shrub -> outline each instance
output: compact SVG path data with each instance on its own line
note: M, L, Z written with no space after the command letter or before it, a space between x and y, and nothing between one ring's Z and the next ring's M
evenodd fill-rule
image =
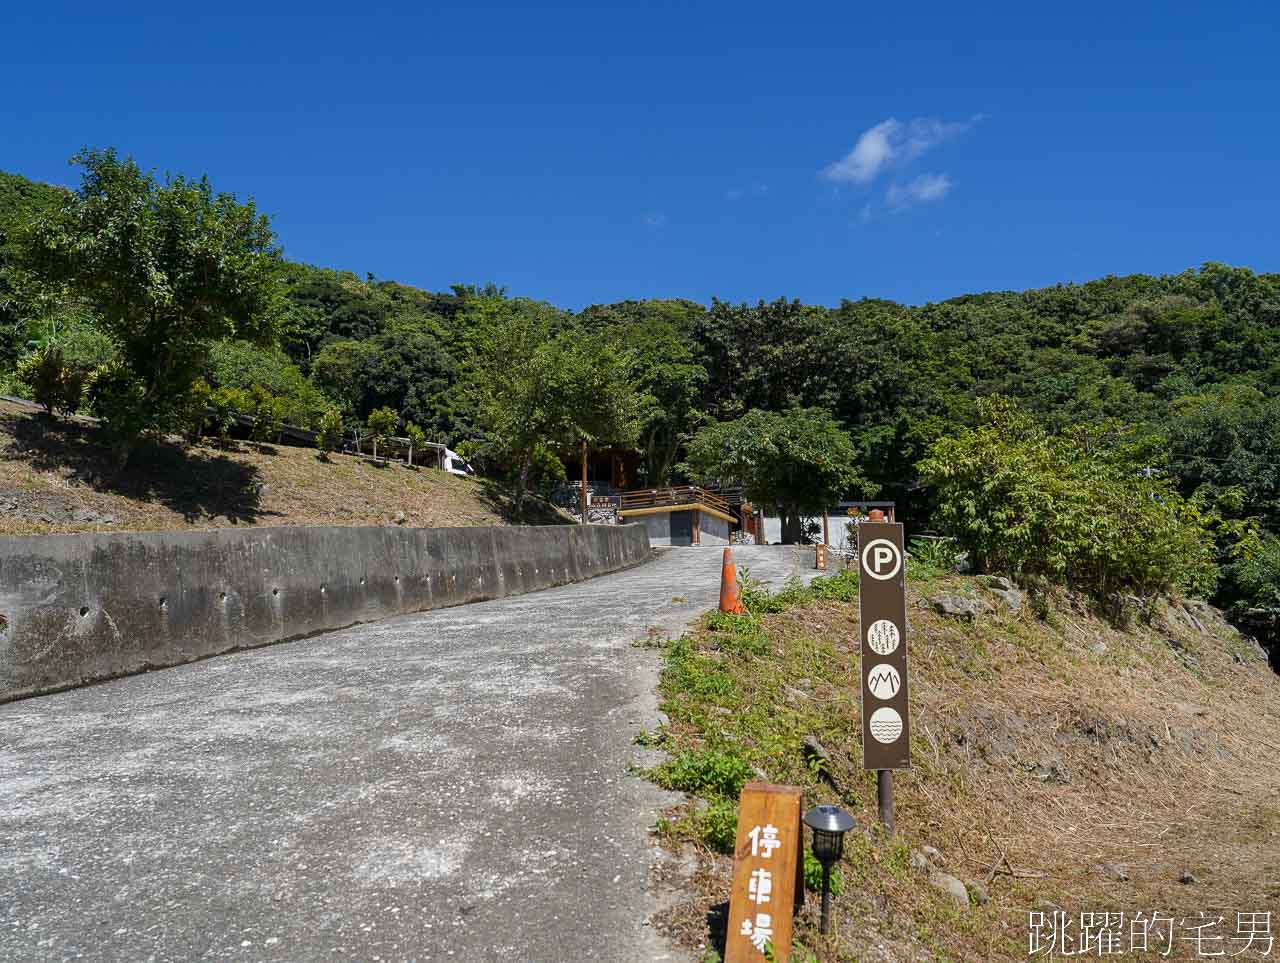
M821 892L823 872L821 864L811 851L807 850L804 853L804 881L806 889L816 892ZM830 880L830 891L832 896L838 896L842 893L844 885L843 875L838 867L833 867Z
M374 457L377 457L377 443L391 436L398 421L396 413L388 407L382 407L370 412L367 421L367 426L372 437L374 446Z
M814 598L845 602L857 602L859 595L859 575L857 567L849 567L832 575L813 579L808 587L809 594Z
M985 402L986 424L936 441L918 467L937 504L936 520L970 555L979 570L1038 576L1104 594L1124 589L1145 593L1181 589L1201 593L1211 590L1216 576L1206 518L1197 506L1180 497L1171 482L1151 466L1150 455L1134 444L1127 430L1117 424L1052 435L1006 402Z
M254 385L250 392L251 404L251 412L254 422L251 438L259 442L278 442L283 424L283 404L270 391L259 385Z
M330 409L320 419L317 437L317 447L324 453L332 452L341 448L344 436L344 426L341 412L336 409Z
M103 420L111 445L121 465L126 461L134 441L145 432L155 428L161 421L161 416L154 407L147 405L145 384L122 361L115 361L96 367L85 380L84 393L91 411ZM165 412L164 421L177 420L181 412Z
M253 392L261 388L275 398L275 410L281 422L309 428L318 426L320 420L331 405L319 388L312 384L279 348L254 345L244 341L223 341L212 346L208 367L210 383L218 387L235 388ZM256 440L271 441L273 437L264 437Z
M941 572L952 572L957 568L964 553L955 540L950 538L932 538L916 537L910 540L909 554L919 562Z
M416 455L420 460L428 442L426 432L413 422L408 422L405 427L405 435L409 440L411 445L410 458L410 464Z
M209 395L209 406L213 411L210 421L220 440L225 446L229 441L231 432L240 416L249 413L253 407L253 399L247 392L233 388L218 388Z
M707 808L696 815L694 824L698 837L713 851L728 855L733 853L735 847L738 821L737 805L731 799L713 801Z
M1231 604L1232 613L1240 613L1248 609L1260 609L1272 612L1280 612L1280 538L1272 536L1264 539L1259 547L1250 557L1239 560L1226 567L1221 601Z
M32 398L46 409L47 414L52 417L57 413L72 414L79 408L88 372L78 366L68 363L61 348L56 345L46 345L36 349L19 361L15 372L16 378L30 393Z
M656 767L654 775L657 782L668 789L708 796L717 796L735 800L753 771L747 762L736 756L720 751L708 749L684 753Z

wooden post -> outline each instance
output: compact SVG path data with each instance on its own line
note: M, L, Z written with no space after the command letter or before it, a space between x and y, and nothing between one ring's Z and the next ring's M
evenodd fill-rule
M804 840L801 822L801 790L797 787L750 783L743 790L740 801L729 916L724 963L758 963L766 959L765 948L772 947L770 959L783 963L791 959L792 915L796 900L795 888L802 885L801 869Z
M829 515L828 511L824 510L823 517L823 541L824 545L830 545L829 522Z
M586 524L588 520L588 494L587 485L588 463L588 443L584 437L581 446L581 504L582 524Z
M699 509L693 509L691 512L691 522L692 526L691 537L691 544L696 546L700 544L700 519L701 514Z

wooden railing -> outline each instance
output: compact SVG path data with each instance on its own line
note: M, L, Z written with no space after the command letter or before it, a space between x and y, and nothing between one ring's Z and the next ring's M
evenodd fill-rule
M718 495L696 486L675 486L621 493L621 511L694 504L698 503L725 514L732 514L731 507L728 501Z

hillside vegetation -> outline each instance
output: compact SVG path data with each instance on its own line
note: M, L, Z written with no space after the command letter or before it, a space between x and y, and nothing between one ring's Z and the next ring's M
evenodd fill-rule
M676 937L714 961L728 888L738 792L753 777L805 788L805 806L838 801L858 819L839 865L833 934L819 936L814 892L799 919L797 961L1016 960L1028 958L1028 912L1067 912L1076 938L1081 912L1125 912L1123 959L1195 958L1182 921L1224 918L1214 931L1228 958L1263 959L1263 944L1236 943L1237 915L1280 907L1280 775L1271 761L1280 750L1280 682L1259 650L1205 603L1165 599L1128 609L1123 626L1100 616L1089 599L1059 591L1014 594L988 579L957 576L913 561L908 576L913 768L895 779L897 833L887 840L877 822L875 774L861 769L856 572L770 595L750 590L747 617L711 613L696 631L663 645L662 706L669 719L660 732L639 736L672 756L650 773L662 785L694 794L693 801L669 813L657 829L669 846L696 853L695 896L670 910L662 922ZM1152 938L1150 955L1127 953L1131 914L1171 914L1176 920L1173 947ZM973 619L941 615L934 602L944 596L973 603ZM965 884L958 899L940 888L942 872Z
M49 410L93 410L117 433L119 458L145 432L217 433L217 419L252 413L262 423L327 427L324 436L393 430L449 443L491 476L513 483L517 505L527 490L551 491L581 447L618 446L638 453L631 484L661 485L676 481L741 485L750 499L780 514L786 540L804 539L803 518L839 498L862 494L895 500L908 526L949 536L974 563L1008 575L1034 574L1095 593L1181 591L1208 597L1262 637L1274 634L1280 615L1280 276L1217 263L1162 276L1130 275L1026 291L971 294L916 307L868 297L820 307L784 297L770 302L627 300L571 312L488 285L456 285L446 292L286 261L258 209L191 179L160 180L110 151L83 153L84 182L74 194L5 175L0 181L0 325L0 389L41 396ZM1046 556L990 552L990 541L1004 531ZM142 277L128 268L141 260L167 266ZM977 471L994 449L1000 471ZM1090 534L1106 521L1105 545ZM190 289L171 297L175 279Z
M249 442L210 443L184 449L174 441L149 443L123 472L116 468L99 428L86 418L50 424L28 406L0 401L0 534L49 534L98 531L150 531L215 528L248 525L404 525L414 527L456 527L509 524L510 495L494 484L426 468L335 453L322 461L317 451ZM547 505L537 504L526 520L558 524L569 520Z

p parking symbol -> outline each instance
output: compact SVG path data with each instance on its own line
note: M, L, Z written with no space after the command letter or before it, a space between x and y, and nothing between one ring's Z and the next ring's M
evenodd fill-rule
M881 538L869 542L862 550L862 568L869 577L882 581L887 581L896 577L902 569L902 552L891 540Z

